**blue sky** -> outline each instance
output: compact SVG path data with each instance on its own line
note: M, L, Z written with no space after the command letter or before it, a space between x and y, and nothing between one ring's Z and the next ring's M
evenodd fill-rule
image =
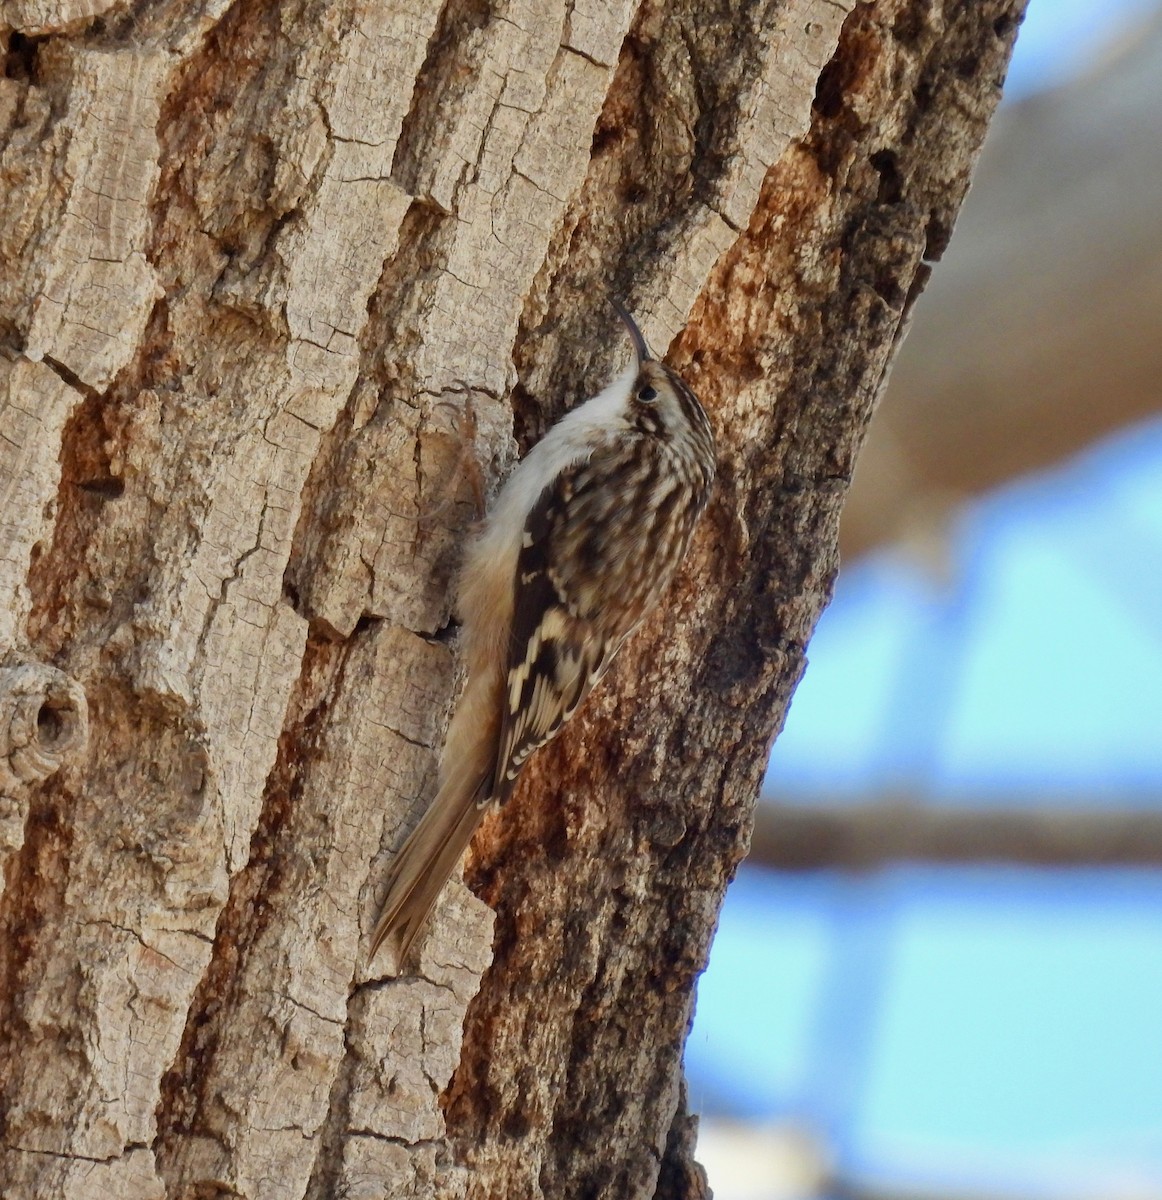
M884 886L894 901L889 956L879 1000L880 1020L859 1094L849 1153L866 1173L899 1172L910 1157L916 1177L946 1175L949 1160L981 1188L1012 1179L1054 1190L1063 1186L1059 1169L1091 1178L1090 1194L1101 1194L1100 1181L1116 1174L1162 1182L1162 1039L1157 1032L1157 999L1162 993L1162 876L1148 872L913 871L895 871Z
M1162 1038L1157 1035L1157 997L1162 994L1162 876L1146 871L1023 872L1018 870L902 868L862 878L746 871L736 881L714 954L746 969L709 971L699 991L700 1014L686 1051L694 1106L749 1117L796 1116L827 1132L850 1173L916 1183L959 1182L994 1188L1020 1180L1036 1196L1036 1183L1060 1186L1055 1165L1067 1164L1075 1177L1109 1178L1114 1174L1162 1184Z
M1009 102L1067 80L1101 59L1113 42L1133 29L1134 24L1158 9L1155 0L1031 0L1006 80L1005 100Z
M767 790L784 799L819 793L876 791L895 788L947 797L1055 798L1126 803L1155 801L1162 787L1162 421L1127 431L1048 476L1021 481L971 506L962 515L956 539L957 580L947 589L887 552L845 569L809 649L809 669L795 696L787 725L772 754Z

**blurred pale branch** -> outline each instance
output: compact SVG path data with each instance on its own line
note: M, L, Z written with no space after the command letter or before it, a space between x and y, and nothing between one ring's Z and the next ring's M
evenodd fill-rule
M906 540L941 553L945 521L961 501L1026 473L1059 463L1096 439L1162 410L1162 247L1157 206L1162 192L1162 21L1161 15L1093 73L999 113L946 260L935 274L904 347L863 451L841 525L841 547L847 561L884 543Z

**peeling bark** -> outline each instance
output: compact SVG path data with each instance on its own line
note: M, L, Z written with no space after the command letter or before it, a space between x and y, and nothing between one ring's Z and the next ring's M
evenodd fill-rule
M694 1196L703 1192L681 1080L681 1051L724 887L747 846L758 780L834 576L837 515L875 399L931 261L943 250L997 97L1022 2L765 0L631 5L225 0L25 3L10 5L0 104L0 667L53 669L86 700L88 726L47 776L4 779L5 888L0 906L0 1178L14 1197ZM362 961L385 864L427 798L457 674L448 582L474 510L473 459L491 489L523 446L606 378L621 350L603 291L624 295L706 404L721 441L721 483L682 580L566 734L532 764L511 803L480 832L463 883L447 889L413 978L381 978Z

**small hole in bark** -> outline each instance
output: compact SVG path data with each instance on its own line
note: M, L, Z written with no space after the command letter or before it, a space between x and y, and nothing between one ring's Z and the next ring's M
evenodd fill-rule
M78 486L81 490L106 500L111 500L119 498L123 495L125 488L124 481L110 476L109 478L88 480L80 482Z
M823 69L818 78L813 107L823 118L834 119L843 109L843 79L844 71L843 64L837 59L833 59Z
M916 86L913 91L914 100L920 112L926 112L931 108L934 98L934 92L931 80L924 78Z
M380 618L368 613L364 613L358 618L353 631L353 635L363 634L379 623Z
M595 129L591 147L591 157L596 157L610 147L615 145L626 136L626 129L609 122L608 124L599 124Z
M924 14L919 11L916 6L910 6L897 16L892 27L893 34L900 43L905 46L914 46L918 41L920 36L926 27Z
M502 1126L504 1134L510 1139L519 1141L527 1136L533 1126L528 1114L521 1110L507 1112L503 1119Z
M869 162L881 177L876 201L881 204L896 204L902 199L903 183L899 170L897 156L890 150L885 149L876 152L870 156Z
M35 85L39 82L38 67L38 55L40 39L31 38L18 32L13 32L9 38L4 60L4 76L9 79L26 81Z
M957 73L961 79L968 80L974 78L981 68L981 56L977 53L970 53L961 57L957 64Z
M25 340L18 326L11 320L0 317L0 348L16 353L24 351Z
M38 736L42 744L47 748L51 748L61 740L65 733L66 726L60 711L46 702L40 708L37 714L37 724Z

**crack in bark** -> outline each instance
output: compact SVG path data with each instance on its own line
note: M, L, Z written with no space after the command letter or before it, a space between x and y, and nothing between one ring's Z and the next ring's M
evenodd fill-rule
M392 166L392 177L409 195L420 196L426 191L419 182L428 146L440 142L433 132L446 122L445 114L458 111L458 100L468 85L469 51L476 37L491 16L487 0L446 0L433 33L429 39L427 53L413 83L412 101L402 125Z
M133 928L110 919L97 919L84 923L89 925L104 926L128 935L144 949L156 954L181 971L187 970L185 966L145 940L141 932ZM140 995L139 991L135 994Z
M103 1156L92 1156L75 1153L64 1153L2 1141L0 1145L5 1149L13 1152L65 1161L89 1162L102 1165L118 1161L137 1151L147 1151L149 1148L147 1144L139 1142L127 1142L120 1153Z
M92 400L100 400L104 398L104 393L88 384L62 362L50 355L45 355L39 360L53 370L64 383L85 397ZM29 361L37 361L26 354Z
M208 1099L201 1088L209 1079L218 1039L215 1023L228 1017L246 955L274 916L260 898L273 892L282 864L273 847L292 812L296 793L318 748L318 732L341 685L354 639L340 645L329 640L309 643L289 712L300 714L280 738L278 759L270 774L263 809L252 838L249 861L231 880L230 895L219 918L212 955L192 999L179 1049L163 1078L155 1117L157 1133L153 1144L161 1172L169 1141L192 1132L218 1139L212 1127L198 1118Z

